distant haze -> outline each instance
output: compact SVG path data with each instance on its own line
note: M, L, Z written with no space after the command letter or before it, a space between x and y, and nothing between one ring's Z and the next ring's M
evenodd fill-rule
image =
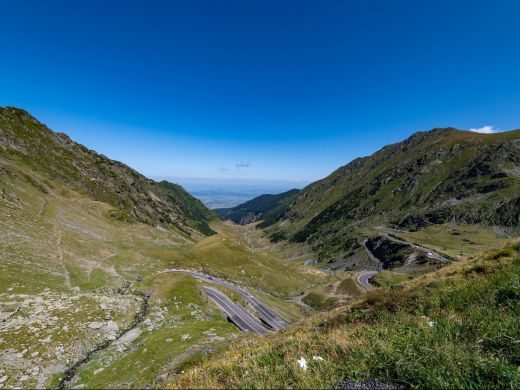
M205 205L211 209L233 207L263 194L276 194L287 191L294 188L303 188L310 182L304 181L259 180L243 179L198 178L172 177L155 177L154 180L167 180L181 185L191 194L202 201Z

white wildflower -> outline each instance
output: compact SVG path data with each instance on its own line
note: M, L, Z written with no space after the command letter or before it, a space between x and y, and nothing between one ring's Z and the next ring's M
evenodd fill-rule
M305 358L303 357L302 357L297 361L300 367L303 371L306 371L307 369L307 362Z
M320 356L313 356L313 360L316 361L325 361L323 360L325 359Z
M420 317L425 320L426 320L427 324L431 327L433 327L435 324L436 323L432 320L431 320L427 317L423 315L423 316Z

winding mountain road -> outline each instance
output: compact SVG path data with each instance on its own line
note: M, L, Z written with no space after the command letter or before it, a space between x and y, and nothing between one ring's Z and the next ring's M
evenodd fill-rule
M230 288L240 294L244 299L251 306L258 316L266 325L274 330L280 330L286 327L289 323L289 322L269 307L260 301L246 290L243 288L239 287L232 283L221 280L212 276L200 272L178 269L170 269L162 272L164 273L183 273L204 281ZM213 289L213 291L219 291L214 289Z
M411 244L408 242L393 236L392 233L398 233L400 231L387 228L380 227L375 229L384 237L390 241L410 246L414 249L425 253L428 257L438 261L448 263L450 260L431 249L417 244Z
M368 271L362 273L358 275L356 279L359 284L363 287L367 289L372 289L375 287L369 283L369 281L374 275L378 273L378 271Z
M267 328L254 318L239 305L232 302L225 294L214 288L206 286L204 286L203 289L206 295L218 305L227 315L230 321L234 323L241 331L263 334L268 332Z

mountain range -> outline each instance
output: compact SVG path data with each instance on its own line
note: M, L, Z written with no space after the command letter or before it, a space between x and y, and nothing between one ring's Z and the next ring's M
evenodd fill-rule
M401 142L387 146L368 157L359 158L300 190L262 195L235 207L211 210L176 183L150 180L130 167L80 145L62 133L56 133L21 108L0 107L0 329L0 387L62 388L410 388L519 388L520 245L516 239L520 231L520 130L485 135L446 127L418 133ZM244 318L264 335L258 337L240 331Z
M272 223L280 219L284 212L286 207L296 195L300 191L297 189L293 189L279 194L264 194L237 206L230 208L219 208L214 210L222 217L242 225L262 220L260 227L264 226L268 226Z
M358 249L362 240L368 236L367 229L376 226L386 226L391 228L414 231L433 225L446 223L465 224L479 224L499 227L505 235L516 232L520 223L520 130L489 134L482 134L450 128L438 128L425 132L418 132L402 142L386 146L369 157L358 158L338 169L325 178L309 185L290 198L283 206L261 211L269 216L260 226L266 228L272 239L276 241L283 239L309 244L323 259L338 256L348 257ZM257 202L258 198L220 214L226 218L239 214L245 208Z

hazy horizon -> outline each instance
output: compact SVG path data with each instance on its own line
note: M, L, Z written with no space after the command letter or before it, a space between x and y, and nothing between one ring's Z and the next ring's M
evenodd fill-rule
M300 189L311 183L308 181L295 181L252 179L220 178L200 178L178 177L163 177L157 176L151 178L158 181L165 180L178 184L184 187L190 194L199 199L210 209L234 207L238 205L263 194L278 194L295 188Z

